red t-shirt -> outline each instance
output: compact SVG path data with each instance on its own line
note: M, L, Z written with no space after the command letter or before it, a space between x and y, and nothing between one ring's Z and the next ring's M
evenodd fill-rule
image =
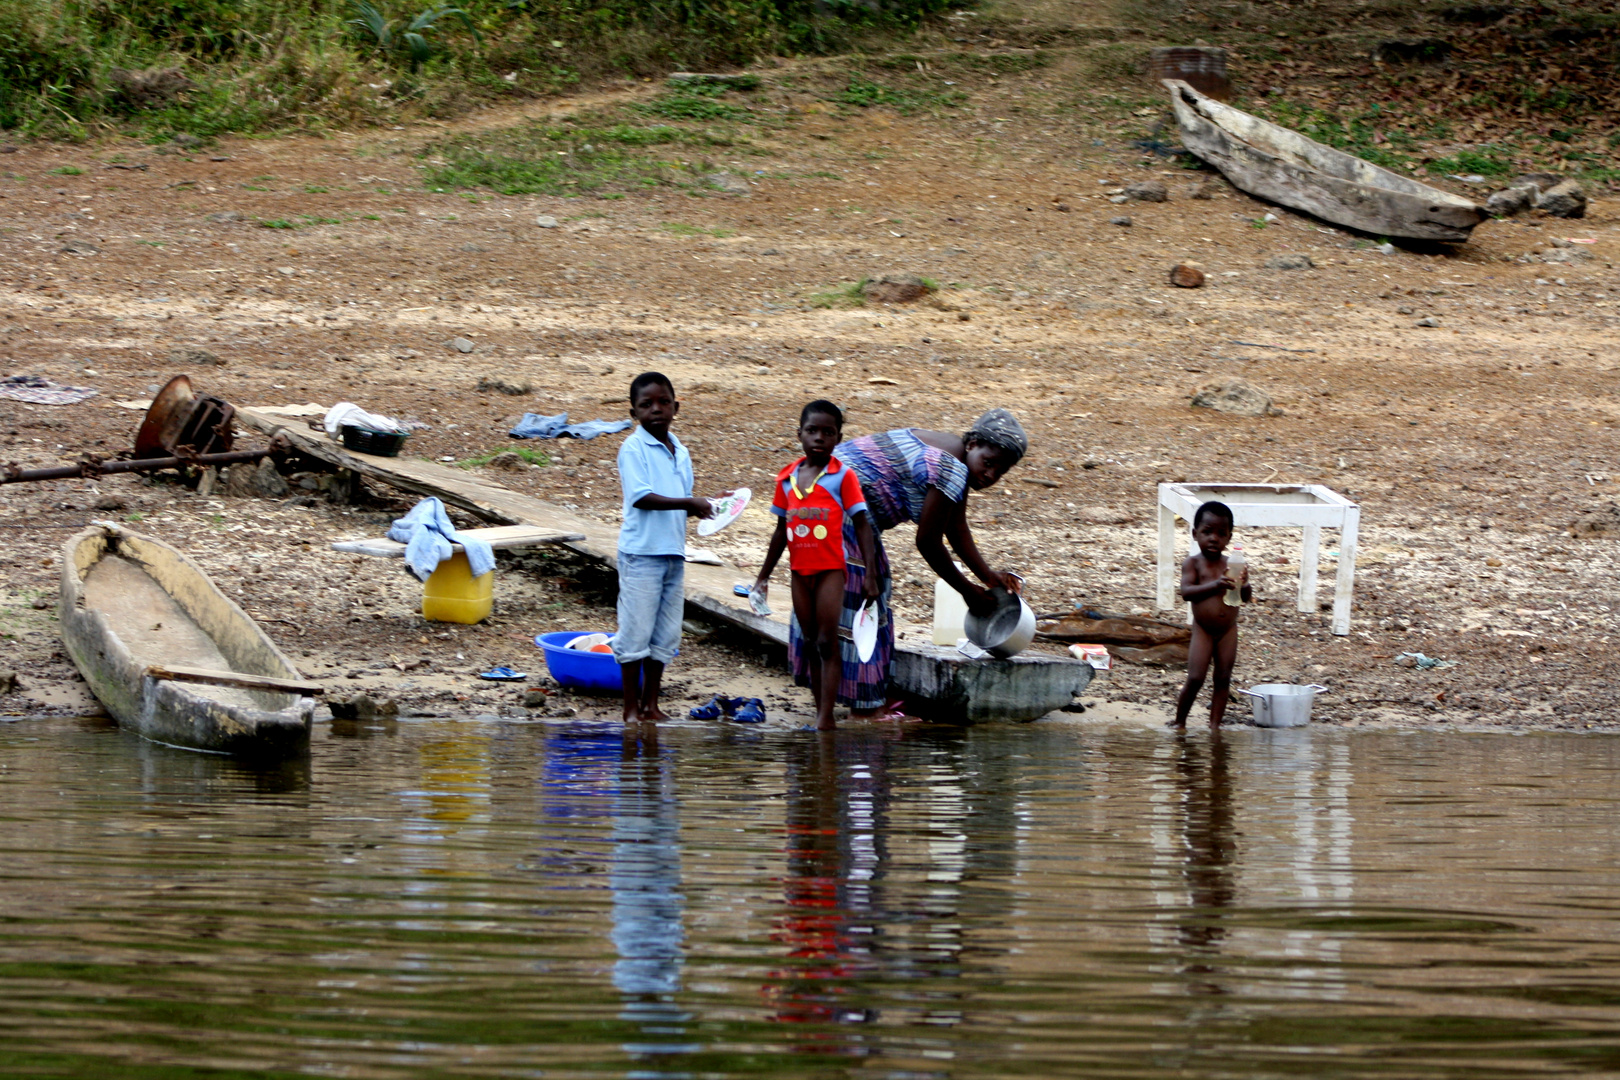
M802 495L794 488L794 475L805 459L801 457L781 471L776 481L771 511L786 521L791 571L800 574L810 574L826 570L843 570L846 565L843 540L843 522L868 508L855 472L833 457L822 476Z

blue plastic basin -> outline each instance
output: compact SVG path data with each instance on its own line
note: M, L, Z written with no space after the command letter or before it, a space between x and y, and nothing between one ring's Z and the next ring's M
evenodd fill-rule
M561 686L582 689L605 691L621 691L622 678L619 666L612 653L596 653L566 648L568 642L596 631L566 631L542 634L535 637L534 642L542 651L549 673Z

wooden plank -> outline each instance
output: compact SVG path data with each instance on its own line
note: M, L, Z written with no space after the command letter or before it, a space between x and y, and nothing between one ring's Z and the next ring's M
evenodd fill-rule
M1031 720L1062 706L1086 687L1094 671L1088 663L1031 652L1008 660L969 660L955 650L933 645L928 627L897 625L893 682L896 689L909 697L930 699L967 722L995 719ZM559 543L609 566L616 566L618 527L434 463L404 458L386 458L349 451L320 432L284 425L283 418L247 407L239 409L235 419L244 426L267 435L282 435L300 452L406 491L433 496L476 516L506 525L526 525L579 536ZM762 618L731 592L733 584L753 578L732 564L714 566L688 562L685 575L685 601L697 609L779 644L789 640L786 611Z
M241 689L281 692L304 696L319 696L325 693L321 685L301 681L254 675L230 671L211 670L170 665L148 665L143 674L154 679L218 685Z
M486 528L457 530L459 535L485 541L494 549L515 549L543 544L582 540L582 534L528 525L515 525ZM331 548L341 552L380 557L403 557L406 547L404 543L385 538L369 538L334 542ZM461 544L452 544L453 551L460 552L464 550Z

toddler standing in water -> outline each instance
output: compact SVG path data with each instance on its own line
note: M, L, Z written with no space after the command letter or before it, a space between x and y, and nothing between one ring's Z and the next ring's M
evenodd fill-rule
M798 434L805 455L785 468L776 479L771 512L780 518L752 592L765 598L769 579L785 549L790 555L792 605L799 632L791 639L790 652L806 651L809 656L791 656L794 673L808 668L808 681L815 702L818 731L834 729L833 709L843 675L839 635L846 581L845 520L851 519L866 566L875 565L875 539L861 486L854 472L831 455L842 438L843 414L834 403L818 399L803 407ZM874 574L866 579L866 594L874 600L881 596L881 581Z
M1233 576L1224 553L1232 538L1234 519L1231 509L1224 503L1213 501L1203 503L1194 514L1193 539L1199 549L1184 562L1180 592L1183 599L1192 605L1193 625L1188 657L1188 678L1179 698L1173 726L1183 727L1202 686L1211 658L1216 663L1210 710L1210 725L1219 728L1229 699L1231 677L1235 660L1239 607L1226 601L1229 590L1239 590L1243 604L1253 600L1246 564Z

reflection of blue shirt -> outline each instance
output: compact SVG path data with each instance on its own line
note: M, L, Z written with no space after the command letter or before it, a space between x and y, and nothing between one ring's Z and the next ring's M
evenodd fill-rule
M689 452L673 433L669 434L672 450L638 426L619 448L618 465L623 492L623 519L617 549L623 554L684 556L688 513L676 510L654 511L635 509L634 504L646 495L654 494L671 498L690 498L694 489L693 469Z

